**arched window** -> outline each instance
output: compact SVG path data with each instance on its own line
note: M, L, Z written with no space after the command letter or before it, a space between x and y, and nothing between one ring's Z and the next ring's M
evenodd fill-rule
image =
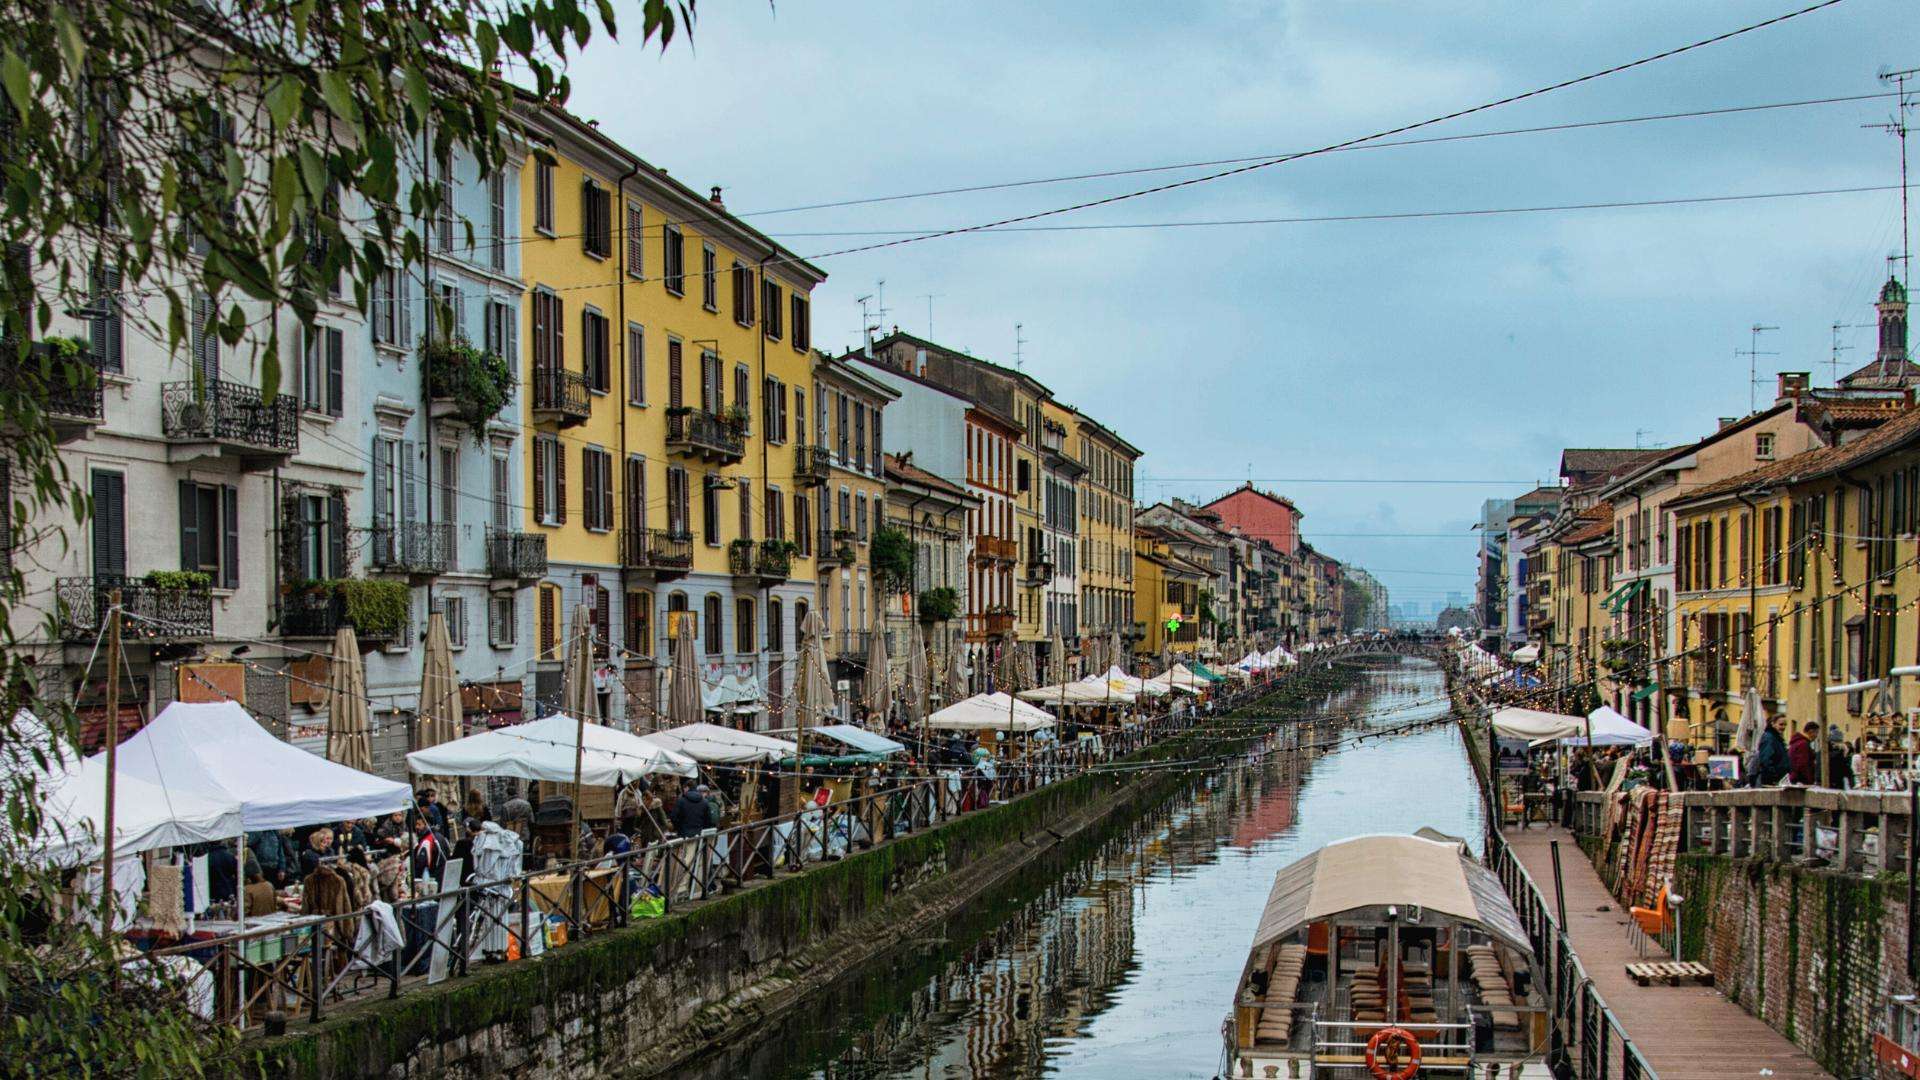
M724 653L724 639L722 617L722 600L718 594L708 594L704 601L703 619L705 624L704 629L704 651L710 655L719 655Z
M747 597L736 598L736 641L735 652L742 654L750 654L755 651L756 635L754 601Z
M769 653L780 653L784 651L783 604L778 597L769 598L766 622L766 648Z

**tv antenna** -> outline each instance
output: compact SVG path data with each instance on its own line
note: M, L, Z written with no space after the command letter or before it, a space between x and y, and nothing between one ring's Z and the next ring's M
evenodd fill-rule
M1023 323L1015 323L1015 342L1014 365L1017 371L1022 370L1024 344L1029 340L1023 337Z
M930 341L933 337L934 323L933 313L934 309L933 301L944 294L921 294L927 303L927 336Z
M1832 337L1830 362L1830 381L1837 386L1839 382L1840 352L1852 350L1854 346L1842 343L1842 331L1849 329L1869 328L1874 324L1845 324L1836 322L1831 325Z
M1646 449L1645 437L1653 433L1651 429L1637 428L1635 431L1635 449Z
M1761 333L1779 330L1777 326L1755 324L1750 327L1750 347L1746 350L1735 349L1735 356L1746 356L1749 360L1749 413L1755 412L1757 405L1756 391L1759 381L1757 377L1757 362L1759 357L1764 356L1778 357L1778 351L1762 351L1757 348L1758 338Z
M855 298L861 310L861 324L865 355L870 357L872 353L872 345L878 326L872 319L869 305L874 299L872 293Z
M1899 257L1901 267L1901 279L1905 280L1910 263L1908 167L1907 162L1907 113L1913 104L1908 96L1908 84L1916 75L1920 75L1920 68L1895 71L1884 71L1878 76L1880 81L1896 85L1896 96L1894 116L1889 122L1863 125L1864 127L1881 130L1897 136L1900 147L1900 172L1902 248Z

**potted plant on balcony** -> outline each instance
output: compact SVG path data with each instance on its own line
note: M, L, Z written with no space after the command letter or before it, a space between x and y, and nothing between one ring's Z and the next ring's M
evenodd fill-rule
M146 585L157 590L179 592L210 588L212 581L211 575L201 571L182 571L156 570L148 573L144 579Z
M917 598L917 609L919 618L924 623L936 623L950 620L958 614L959 603L957 591L949 586L939 586L922 591Z
M879 585L887 594L894 595L906 592L911 588L915 566L916 552L911 539L903 529L882 526L873 533L870 557Z
M395 640L404 633L409 615L410 587L404 582L387 579L346 578L331 582L333 589L341 598L345 620L365 639L379 641Z
M437 342L427 347L426 362L429 391L434 398L451 401L455 418L466 424L476 441L484 441L486 424L506 405L514 386L513 368L505 357L473 346L464 340L456 339L450 342Z
M721 417L722 422L729 434L736 438L746 438L748 431L749 415L745 405L736 404L727 407Z

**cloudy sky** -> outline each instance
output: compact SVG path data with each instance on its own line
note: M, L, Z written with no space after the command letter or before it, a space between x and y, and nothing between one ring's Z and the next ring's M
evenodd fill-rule
M830 350L859 342L859 297L885 290L885 324L926 335L945 343L1010 364L1020 323L1024 369L1146 450L1141 498L1212 496L1247 478L1293 496L1318 547L1377 571L1398 598L1422 604L1470 588L1478 503L1553 475L1560 447L1684 443L1748 408L1748 326L1763 322L1761 370L1810 370L1827 382L1834 323L1864 324L1900 234L1897 190L1756 201L1468 217L970 235L820 260L831 278L815 296L815 343ZM723 184L729 207L806 256L891 238L891 232L981 223L1215 171L1197 168L785 213L762 211L955 187L1284 153L1344 141L1628 61L1791 10L1794 2L1476 4L1287 2L955 4L805 0L708 2L688 47L596 42L574 63L574 110L698 189ZM1331 154L1048 220L1053 225L1186 222L1531 207L1898 185L1897 141L1864 125L1890 118L1890 101L1865 101ZM1882 92L1879 70L1920 66L1911 9L1894 0L1847 0L1838 6L1684 56L1420 132L1447 135ZM1871 329L1842 329L1845 365L1871 357Z

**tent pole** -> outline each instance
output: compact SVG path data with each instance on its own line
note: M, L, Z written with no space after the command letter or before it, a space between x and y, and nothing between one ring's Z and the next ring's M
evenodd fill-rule
M119 662L121 650L121 615L122 593L117 587L111 594L107 628L106 745L106 769L104 790L102 932L110 937L114 931L116 907L114 884L117 745L119 741ZM119 964L113 968L117 979Z
M585 709L576 709L576 747L573 779L570 842L573 861L577 862L580 856L581 803L583 796L582 786ZM581 651L591 647L588 632L583 624L580 638L575 644ZM578 654L590 657L590 653Z

